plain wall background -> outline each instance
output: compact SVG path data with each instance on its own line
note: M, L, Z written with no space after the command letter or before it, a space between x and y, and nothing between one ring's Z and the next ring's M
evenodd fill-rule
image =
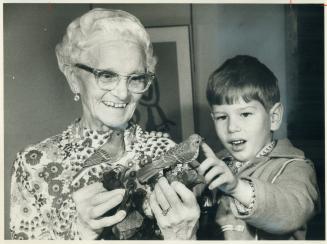
M218 149L217 144L217 139L212 133L214 129L206 99L206 87L209 75L227 59L235 56L239 54L244 54L254 56L270 68L279 80L279 84L281 92L281 99L286 106L286 77L285 54L285 30L284 5L241 5L195 5L193 9L194 52L195 70L194 88L195 96L196 120L197 130L203 135L210 135L207 139L208 143ZM286 128L287 114L286 110L282 126L276 135L278 137L285 137L287 134Z
M271 69L279 79L282 99L288 109L286 78L285 44L286 40L285 23L285 9L283 5L232 5L204 4L67 4L4 4L4 123L5 195L5 238L10 239L8 227L9 215L9 196L10 166L17 152L29 144L35 143L52 135L59 133L74 119L80 115L80 105L73 101L73 96L63 76L58 69L54 50L55 46L61 39L67 26L72 20L93 7L105 7L125 10L137 16L146 27L155 26L190 25L192 30L191 35L192 48L194 111L195 131L201 134L213 148L220 149L213 127L205 97L206 84L210 73L220 65L227 58L240 54L249 54L257 57ZM287 112L278 137L287 136Z

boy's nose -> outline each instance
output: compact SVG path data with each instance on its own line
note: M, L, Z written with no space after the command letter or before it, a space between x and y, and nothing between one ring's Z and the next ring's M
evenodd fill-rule
M228 127L228 131L231 133L235 132L239 132L240 131L240 127L238 122L240 122L236 119L229 119Z

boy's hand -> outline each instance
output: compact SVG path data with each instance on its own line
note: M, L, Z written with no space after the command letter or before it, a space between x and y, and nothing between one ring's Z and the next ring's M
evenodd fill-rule
M199 174L204 176L206 182L209 186L207 187L211 190L217 188L225 193L229 195L233 194L237 186L239 181L237 177L233 174L227 165L221 160L217 158L212 150L206 143L202 143L202 149L206 158L200 165L197 170Z

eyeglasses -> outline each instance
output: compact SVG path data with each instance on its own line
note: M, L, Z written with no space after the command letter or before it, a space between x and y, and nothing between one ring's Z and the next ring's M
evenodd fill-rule
M98 85L101 89L107 90L112 91L110 90L116 89L115 88L120 80L121 76L127 78L127 87L130 92L137 93L143 93L148 89L151 84L151 83L155 78L155 74L151 72L148 72L139 74L135 74L127 75L128 76L121 75L109 70L104 70L92 68L83 64L77 63L75 66L91 73L94 75Z

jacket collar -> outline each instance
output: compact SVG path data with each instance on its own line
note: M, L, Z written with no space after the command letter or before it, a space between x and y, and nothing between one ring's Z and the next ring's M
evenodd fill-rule
M299 158L304 159L305 157L304 152L299 149L295 148L292 144L288 139L281 139L283 140L278 140L277 144L273 150L268 156L268 157L281 158Z

